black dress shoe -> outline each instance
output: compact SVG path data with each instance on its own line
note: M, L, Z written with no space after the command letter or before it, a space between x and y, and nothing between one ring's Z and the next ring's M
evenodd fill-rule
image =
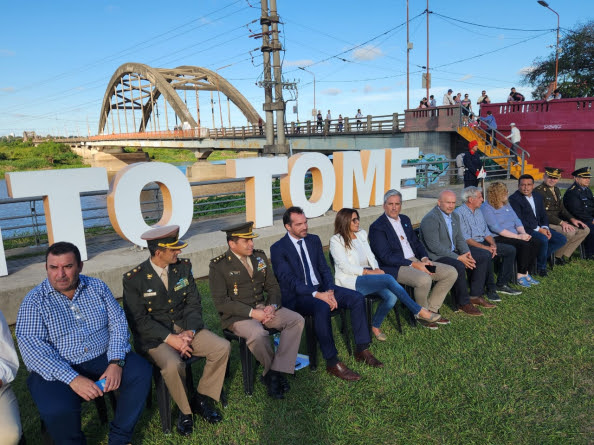
M217 423L223 420L221 414L212 407L210 405L206 397L201 395L198 395L192 398L191 405L193 413L201 416L205 420L210 423Z
M548 275L548 273L546 269L540 269L542 270L538 270L537 273L540 277L547 277Z
M193 418L191 414L185 415L180 412L178 417L177 426L178 433L183 436L188 436L192 434L193 430Z
M568 262L565 258L562 257L560 258L555 257L554 264L559 266L563 266L569 263Z
M264 376L262 378L263 383L267 386L268 392L267 390L269 396L275 399L284 399L283 391L280 383L279 374L275 371L269 370L269 372Z
M279 386L282 392L286 393L290 390L290 386L288 381L285 375L279 372L278 374Z

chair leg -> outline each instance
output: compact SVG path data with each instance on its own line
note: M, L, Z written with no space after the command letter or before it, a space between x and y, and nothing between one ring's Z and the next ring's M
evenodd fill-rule
M396 326L399 333L402 334L402 328L401 324L399 307L398 303L396 303L393 308L393 310L395 317Z
M244 390L247 395L252 395L254 387L254 370L253 355L249 349L245 340L245 339L240 337L239 342L240 358L242 367L242 371Z
M317 368L317 339L315 333L314 323L313 316L305 316L305 323L306 337L307 349L309 357L310 364L309 365L311 371L315 371Z
M171 416L170 395L159 368L153 365L153 376L155 383L155 387L162 428L163 433L167 434L171 432L172 424Z
M368 325L370 337L372 336L372 320L373 302L373 298L365 296L365 306L367 321L367 325Z

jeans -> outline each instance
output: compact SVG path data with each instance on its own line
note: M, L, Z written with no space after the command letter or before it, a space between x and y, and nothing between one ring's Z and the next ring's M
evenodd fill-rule
M553 230L550 231L552 236L549 240L545 235L537 231L534 230L530 231L530 235L540 240L541 242L537 257L537 270L544 270L547 266L547 259L567 242L567 240L565 236Z
M380 296L383 300L379 305L373 317L372 324L373 327L379 328L385 317L394 306L398 298L402 301L402 303L415 315L423 308L411 298L400 284L396 281L392 275L385 274L379 275L366 275L358 276L356 280L356 290L364 295L368 295L374 293Z

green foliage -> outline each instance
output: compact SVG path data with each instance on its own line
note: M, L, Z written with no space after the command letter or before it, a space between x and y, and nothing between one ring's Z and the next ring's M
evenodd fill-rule
M54 168L85 167L80 156L71 151L68 146L51 141L47 141L40 144L36 147L32 142L23 142L20 140L4 141L0 144L0 174L3 176L5 172L16 171L36 170L48 168Z
M192 151L183 149L174 149L152 148L145 148L142 150L149 155L150 159L160 162L195 162L196 159Z
M568 34L560 40L559 47L558 86L564 98L575 97L594 96L594 20L591 20L573 30L568 30ZM536 58L531 65L535 68L523 76L522 84L533 86L532 97L537 100L543 99L549 86L555 79L555 50L546 58Z

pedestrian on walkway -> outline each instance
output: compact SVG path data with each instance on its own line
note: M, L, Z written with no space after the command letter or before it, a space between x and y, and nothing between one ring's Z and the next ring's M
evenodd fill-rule
M343 132L343 118L341 114L339 114L338 121L338 132Z
M316 117L317 121L316 133L318 131L323 132L323 117L321 111L319 109Z
M359 130L361 128L362 124L362 120L363 116L361 112L361 109L358 109L356 116L356 122L357 130Z
M455 105L455 103L454 99L452 95L453 91L452 89L448 89L448 91L443 97L443 105L446 106Z
M510 140L512 144L512 146L510 150L510 154L515 155L515 165L519 164L520 160L519 153L519 148L518 144L521 139L521 134L515 123L510 123L510 127L511 133L506 138Z
M497 147L497 142L495 136L495 130L497 129L497 125L494 117L491 111L487 111L487 115L483 118L481 118L481 123L486 123L485 133L486 131L486 144L489 145L491 144L491 139L494 139L492 144L494 148Z

